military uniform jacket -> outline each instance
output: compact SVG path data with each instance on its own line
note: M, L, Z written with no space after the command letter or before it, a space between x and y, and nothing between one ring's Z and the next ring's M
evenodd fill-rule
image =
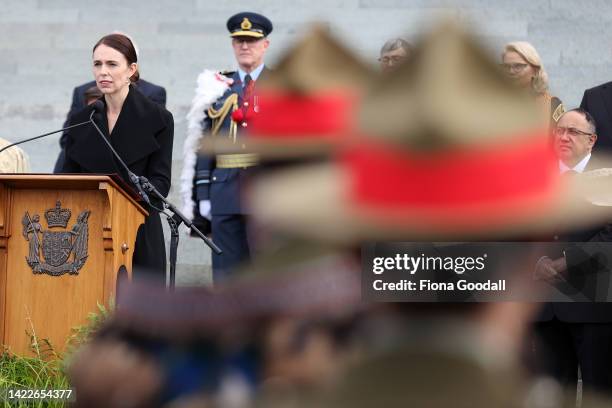
M197 207L197 203L201 200L211 200L211 215L245 214L245 211L241 204L240 192L252 168L218 168L217 159L215 155L198 155L195 167L195 173L193 178L192 193L193 205ZM212 104L211 108L217 111L221 109L229 97L235 94L238 95L238 105L242 107L243 87L239 74L235 72L230 77L233 81L223 95ZM214 137L220 138L230 138L230 127L232 123L231 111L223 118L218 132ZM213 137L209 132L212 128L212 119L207 115L201 128L206 132L205 137ZM237 133L237 144L244 135L239 129ZM265 67L261 75L265 75L266 69Z

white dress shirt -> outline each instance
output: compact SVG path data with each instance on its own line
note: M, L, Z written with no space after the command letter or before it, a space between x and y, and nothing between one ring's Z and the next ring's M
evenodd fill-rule
M262 64L250 73L248 74L250 75L252 80L256 81L263 70L264 66L264 64ZM241 82L244 83L247 74L246 72L239 68L238 67L238 71L240 78Z
M559 170L561 174L562 174L568 171L572 170L578 173L583 173L591 157L591 153L590 153L586 156L578 163L572 168L569 167L564 163L560 160L559 161Z

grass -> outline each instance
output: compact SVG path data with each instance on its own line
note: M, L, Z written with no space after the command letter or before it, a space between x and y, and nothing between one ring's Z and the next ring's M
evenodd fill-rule
M73 333L67 341L65 353L59 353L48 340L37 336L34 328L30 323L31 331L27 334L30 338L30 343L34 356L17 356L4 349L0 357L0 389L17 388L55 390L70 389L70 384L65 370L71 358L81 345L89 341L92 335L108 317L110 312L113 308L113 303L108 309L104 305L98 304L98 312L88 314L88 324L73 328ZM0 394L0 407L63 407L67 405L65 401L31 401L16 403L8 401Z

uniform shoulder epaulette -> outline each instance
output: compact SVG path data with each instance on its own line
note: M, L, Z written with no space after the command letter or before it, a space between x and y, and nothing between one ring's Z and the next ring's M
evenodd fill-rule
M556 124L565 111L565 108L563 104L560 99L553 97L551 101L552 117L552 119Z

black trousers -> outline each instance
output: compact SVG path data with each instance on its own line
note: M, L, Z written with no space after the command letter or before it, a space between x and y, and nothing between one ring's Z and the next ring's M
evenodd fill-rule
M612 393L612 323L569 323L560 321L556 318L550 321L535 323L535 343L534 347L537 369L544 374L551 376L569 389L575 389L577 384L577 372L579 367L584 389Z
M224 252L220 255L212 254L213 283L218 283L222 282L230 277L235 268L242 263L250 259L250 248L247 230L247 216L239 214L233 214L231 215L213 215L211 224L212 236L213 240Z

